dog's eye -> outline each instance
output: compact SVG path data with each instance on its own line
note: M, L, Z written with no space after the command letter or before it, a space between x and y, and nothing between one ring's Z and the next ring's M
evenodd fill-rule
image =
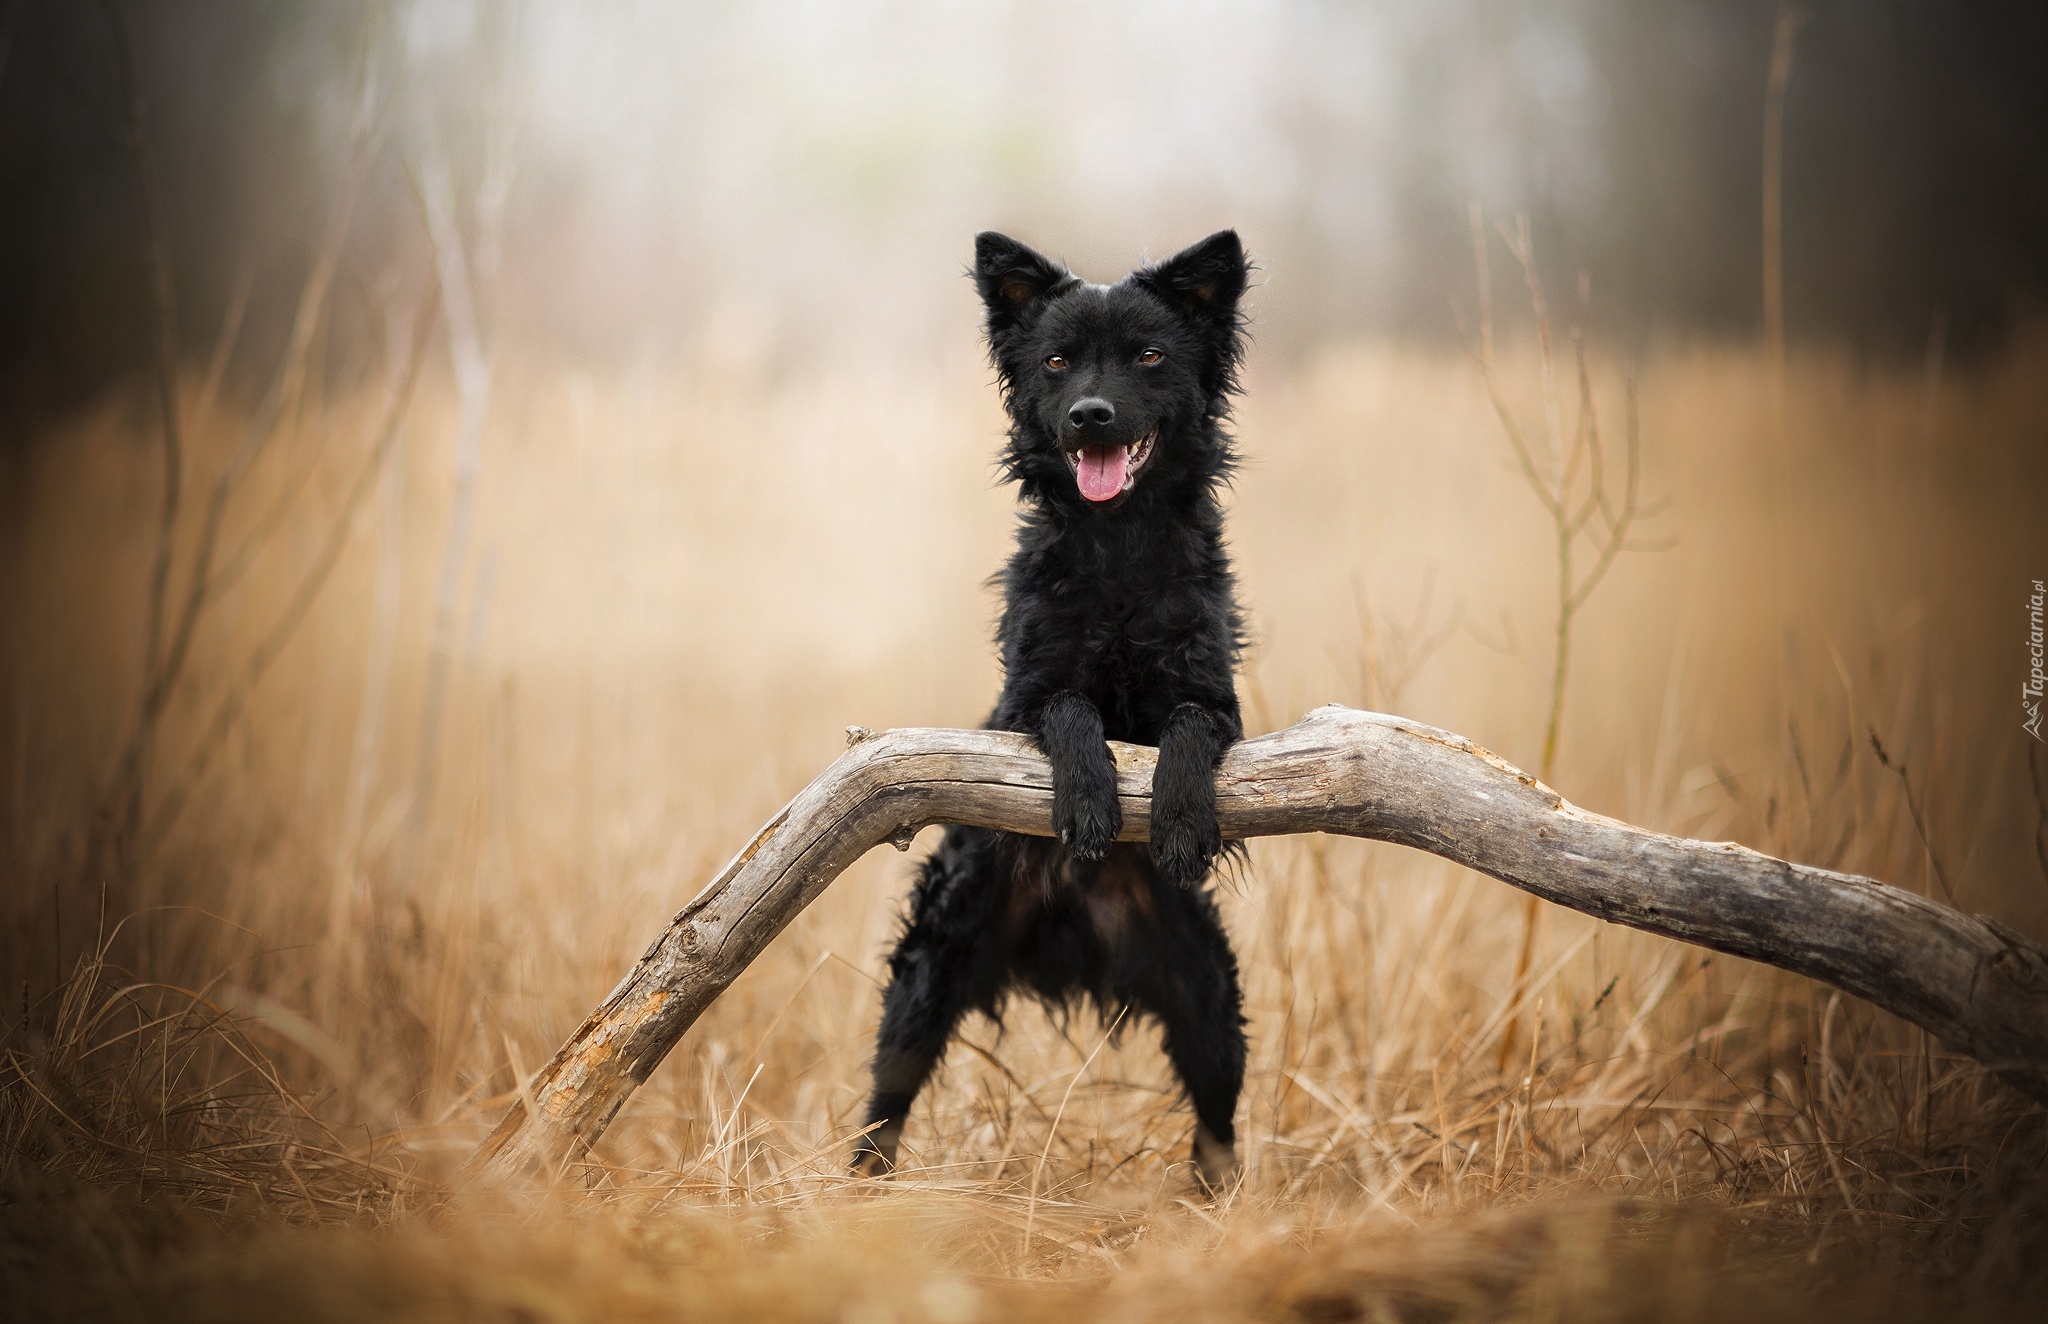
M1149 366L1162 362L1165 356L1163 352L1156 348L1148 347L1139 354L1136 361L1140 364Z
M1064 371L1068 366L1068 360L1062 355L1051 355L1045 361L1045 367L1054 372Z

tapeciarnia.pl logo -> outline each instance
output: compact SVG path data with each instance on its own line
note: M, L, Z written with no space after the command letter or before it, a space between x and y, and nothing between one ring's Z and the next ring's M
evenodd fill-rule
M2023 724L2024 729L2037 740L2044 740L2042 728L2044 683L2048 683L2048 676L2044 676L2044 601L2048 601L2048 593L2042 580L2031 581L2033 591L2029 601L2030 626L2028 640L2030 667L2028 678L2023 682L2022 705L2027 717Z

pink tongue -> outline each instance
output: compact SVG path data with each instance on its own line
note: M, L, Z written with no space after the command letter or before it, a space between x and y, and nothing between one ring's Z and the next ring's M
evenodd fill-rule
M1125 482L1129 451L1127 446L1084 447L1080 452L1077 479L1080 492L1087 499L1094 502L1109 501L1121 493Z

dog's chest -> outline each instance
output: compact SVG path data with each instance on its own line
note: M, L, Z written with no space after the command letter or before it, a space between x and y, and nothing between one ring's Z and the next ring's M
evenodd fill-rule
M1137 663L1159 651L1172 649L1186 632L1200 627L1204 614L1204 588L1197 564L1186 558L1151 555L1119 564L1102 559L1064 560L1049 558L1020 586L1024 618L1044 634L1075 662L1108 665L1118 661Z
M1026 554L1009 583L1007 656L1012 684L1022 682L1031 693L1071 690L1088 698L1101 712L1109 738L1149 742L1193 676L1195 657L1214 651L1203 644L1229 612L1228 591L1197 557L1129 556L1119 563L1096 558Z

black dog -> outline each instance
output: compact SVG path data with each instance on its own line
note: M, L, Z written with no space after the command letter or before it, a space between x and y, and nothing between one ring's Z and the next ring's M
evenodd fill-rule
M1204 881L1223 846L1215 817L1213 768L1242 730L1233 678L1242 638L1216 493L1234 462L1224 425L1244 343L1239 307L1249 268L1236 234L1227 230L1109 287L1087 284L1019 242L992 232L977 237L975 277L986 308L986 333L1011 423L1004 467L1023 497L1017 547L1003 575L1005 607L997 634L1006 681L988 727L1031 734L1051 761L1057 840L954 826L922 869L892 967L874 1066L874 1090L854 1169L873 1174L893 1168L904 1118L966 1010L999 1015L1007 990L1019 986L1056 1005L1086 995L1106 1016L1127 1009L1153 1016L1198 1117L1192 1153L1201 1179L1214 1186L1236 1169L1233 1117L1247 1057L1236 962ZM1159 746L1150 845L1116 842L1122 823L1107 739Z

